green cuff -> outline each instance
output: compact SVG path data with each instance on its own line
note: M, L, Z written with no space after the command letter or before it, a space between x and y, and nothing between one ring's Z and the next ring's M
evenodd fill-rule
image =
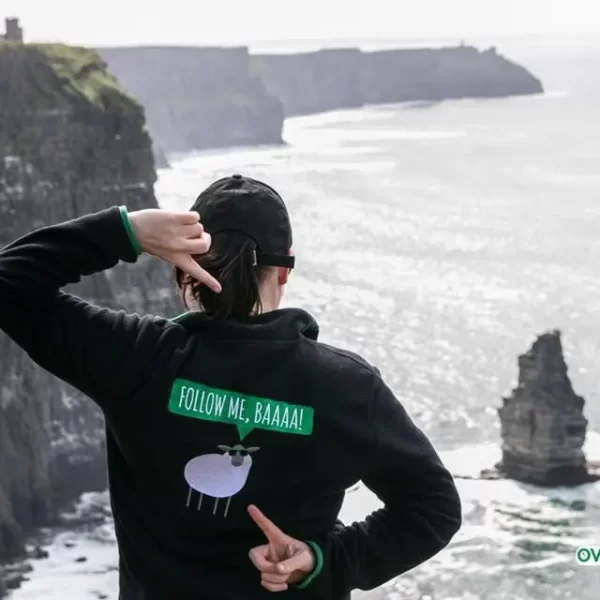
M138 256L142 254L143 250L138 240L137 239L130 220L129 217L127 208L124 206L119 207L121 219L127 233L133 249Z
M322 571L324 562L323 557L323 553L320 547L317 543L310 541L306 541L307 545L313 550L315 557L315 566L312 572L299 584L295 586L298 589L305 589Z

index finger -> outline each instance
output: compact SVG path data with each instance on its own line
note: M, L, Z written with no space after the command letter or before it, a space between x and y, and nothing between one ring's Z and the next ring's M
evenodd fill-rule
M205 285L218 294L222 291L220 283L197 263L190 255L183 255L172 262L186 273L199 282Z
M280 529L269 519L254 505L250 505L247 510L252 519L265 535L269 541L278 542L287 539L286 534Z

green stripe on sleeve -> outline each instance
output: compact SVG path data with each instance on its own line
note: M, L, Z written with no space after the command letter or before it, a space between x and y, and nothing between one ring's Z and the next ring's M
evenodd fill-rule
M130 241L133 249L138 256L142 254L143 250L136 236L129 218L128 211L125 206L120 206L119 208L122 222L128 235Z

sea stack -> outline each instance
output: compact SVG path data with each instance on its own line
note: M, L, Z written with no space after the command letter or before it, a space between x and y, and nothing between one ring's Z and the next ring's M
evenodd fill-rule
M509 397L503 399L503 406L498 410L501 423L502 449L502 461L497 468L503 476L520 481L545 486L574 486L600 479L589 471L583 450L588 422L583 413L585 400L575 393L568 375L559 330L540 335L527 353L518 358L519 370L518 385Z
M140 105L123 92L95 51L61 45L32 45L2 41L0 45L0 247L32 229L117 205L125 205L131 210L158 206L154 193L155 172L151 144ZM103 417L89 399L43 372L0 332L0 558L12 557L22 549L25 534L32 528L52 521L64 502L84 491L106 488ZM123 266L85 279L72 291L101 305L139 312L151 312L168 316L177 313L176 302L168 268L158 261L143 255L135 266Z

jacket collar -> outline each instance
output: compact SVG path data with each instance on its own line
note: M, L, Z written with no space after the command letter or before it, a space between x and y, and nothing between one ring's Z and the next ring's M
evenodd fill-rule
M287 308L268 312L239 321L233 320L214 319L202 312L196 311L187 312L170 320L183 327L191 333L200 332L205 332L223 339L246 341L279 341L300 339L304 337L313 340L318 340L319 328L314 318L304 310L296 308Z

